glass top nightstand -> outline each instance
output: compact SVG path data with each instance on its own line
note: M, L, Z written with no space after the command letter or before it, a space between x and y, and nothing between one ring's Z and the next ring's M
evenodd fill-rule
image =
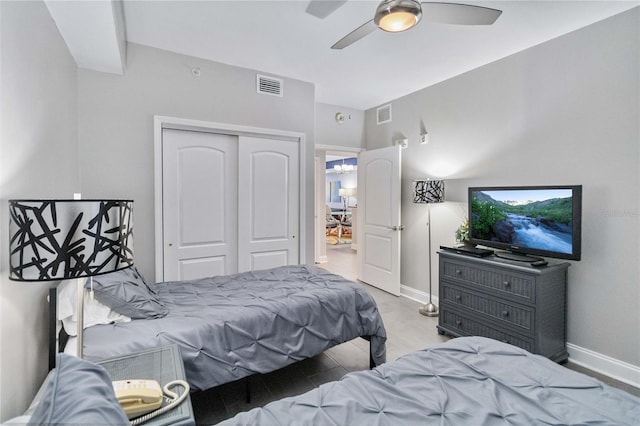
M158 381L162 387L170 381L179 379L186 380L183 363L177 345L171 345L96 362L105 368L111 376L112 380L139 379L149 379ZM183 425L185 426L196 425L189 395L185 400L177 407L162 415L145 422L143 426ZM178 393L185 390L181 387L177 387L173 390Z

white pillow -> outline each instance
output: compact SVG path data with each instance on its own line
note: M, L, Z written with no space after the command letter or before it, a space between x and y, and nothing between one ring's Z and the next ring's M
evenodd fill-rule
M66 280L59 285L57 292L57 305L58 319L61 320L66 333L70 336L77 336L77 308L76 304L77 284L76 280ZM85 329L91 326L101 324L107 324L132 321L129 317L117 313L113 311L108 307L97 300L90 297L89 291L84 289L84 319L83 328Z

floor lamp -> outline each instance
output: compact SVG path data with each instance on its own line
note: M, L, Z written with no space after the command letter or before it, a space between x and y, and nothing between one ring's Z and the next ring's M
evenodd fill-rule
M57 281L77 278L77 356L82 357L83 340L84 288L84 278L119 270L133 265L133 220L132 215L133 201L129 200L9 200L10 269L9 278L14 281L33 282Z
M345 215L347 210L349 199L349 198L356 195L356 189L354 188L340 188L339 190L339 194L343 199L343 211Z
M419 313L423 315L432 317L440 315L438 309L432 302L432 282L431 249L431 236L430 203L440 203L444 201L444 181L440 180L422 179L414 180L414 192L413 203L420 204L427 204L428 247L429 265L429 271L428 275L429 281L429 302L419 308Z

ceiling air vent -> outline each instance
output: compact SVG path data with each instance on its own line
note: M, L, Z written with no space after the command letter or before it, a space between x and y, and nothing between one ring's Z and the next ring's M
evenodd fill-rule
M377 108L377 124L379 125L385 123L392 122L391 104L388 104Z
M271 95L281 97L283 96L283 80L275 78L262 75L257 75L257 93Z

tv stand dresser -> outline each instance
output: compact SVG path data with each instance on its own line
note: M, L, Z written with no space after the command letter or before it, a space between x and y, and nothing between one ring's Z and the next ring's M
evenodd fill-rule
M439 334L448 334L455 337L474 335L487 337L506 342L561 363L569 359L566 347L566 303L568 262L556 263L541 267L532 267L528 263L505 260L492 256L481 258L439 250L439 324L437 328Z

